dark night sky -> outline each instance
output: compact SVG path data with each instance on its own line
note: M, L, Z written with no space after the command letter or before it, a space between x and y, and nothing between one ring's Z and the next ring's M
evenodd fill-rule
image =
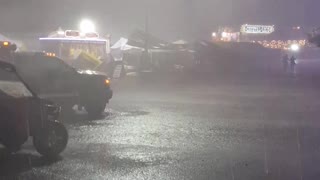
M236 27L244 23L271 24L286 26L300 25L305 26L316 26L320 25L320 11L317 10L320 5L320 0L149 0L150 24L150 32L166 39L175 39L187 37L194 33L197 35L202 35L210 32L219 25L231 25ZM28 32L33 33L46 32L57 29L60 26L64 28L77 28L77 25L81 18L88 17L95 21L98 25L99 32L111 32L117 35L125 35L135 28L143 28L144 24L145 4L146 0L58 0L0 0L0 32Z

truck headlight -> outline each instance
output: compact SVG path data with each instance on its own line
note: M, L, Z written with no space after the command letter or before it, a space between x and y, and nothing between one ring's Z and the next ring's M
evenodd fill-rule
M295 52L296 52L300 50L300 46L297 44L292 44L290 47L291 50Z
M110 85L110 83L111 83L109 79L105 79L105 83L106 85Z

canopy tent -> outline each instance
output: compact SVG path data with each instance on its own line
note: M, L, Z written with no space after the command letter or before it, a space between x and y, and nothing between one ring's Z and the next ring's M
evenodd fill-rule
M125 51L135 49L143 50L143 48L133 46L129 45L128 46L128 42L129 40L125 38L120 38L120 40L119 40L113 45L112 45L111 49L114 50L120 50Z
M148 70L155 71L165 71L165 69L168 71L172 70L177 65L180 67L189 67L193 60L193 52L191 46L191 44L186 41L182 40L177 41L172 43L164 41L150 34L144 32L144 31L137 30L130 34L128 38L121 38L115 43L111 47L111 54L115 62L116 61L124 61L125 65L126 71ZM145 53L146 43L148 46L148 58L146 58Z
M152 35L140 30L137 30L132 33L131 33L129 37L128 44L129 45L137 47L142 48L144 49L146 46L146 42L147 40L149 50L150 49L166 49L169 43L162 40Z
M142 48L129 45L128 46L128 42L129 40L125 38L120 38L116 43L111 46L111 54L115 61L122 61L124 56L124 53L134 53L136 52L141 53L144 49Z
M181 39L173 42L172 43L172 44L179 45L186 45L190 43L184 40Z
M188 42L188 41L181 39L176 41L175 41L171 43L168 45L170 48L175 50L176 51L186 51L193 52L193 44Z

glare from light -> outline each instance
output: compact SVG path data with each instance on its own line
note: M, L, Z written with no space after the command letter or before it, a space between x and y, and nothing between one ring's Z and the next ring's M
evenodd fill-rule
M299 51L300 47L298 44L292 44L290 47L291 50L297 52L295 51Z
M84 37L86 34L87 33L81 32L80 33L80 37Z
M227 38L228 37L228 33L226 32L222 32L221 36L223 37L221 38Z
M63 31L57 31L57 34L60 35L65 35L65 32Z
M96 32L95 31L95 26L93 22L89 20L85 19L86 20L82 20L80 24L80 31L84 33Z
M86 70L85 72L90 75L92 75L94 73L90 70Z
M217 35L214 31L212 34L212 37L216 37Z

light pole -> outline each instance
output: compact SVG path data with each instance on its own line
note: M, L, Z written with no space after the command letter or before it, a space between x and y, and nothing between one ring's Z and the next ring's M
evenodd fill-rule
M186 27L189 29L188 32L187 32L190 37L196 38L196 34L197 34L196 28L195 28L197 24L196 25L195 19L196 21L196 16L197 14L194 2L194 0L184 0L185 16L186 19L188 19L189 25L187 22Z
M148 0L141 1L144 3L144 8L145 12L144 16L145 20L144 24L145 28L144 39L144 50L141 57L140 64L140 71L143 71L148 66L150 62L149 61L149 5Z

